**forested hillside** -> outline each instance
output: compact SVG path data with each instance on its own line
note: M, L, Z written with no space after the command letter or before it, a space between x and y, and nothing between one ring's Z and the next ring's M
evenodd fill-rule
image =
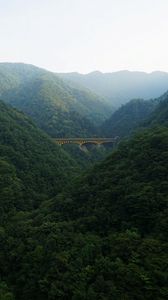
M168 214L168 122L168 100L166 92L161 98L149 101L133 100L116 111L101 129L102 135L126 137L140 126L140 131L126 141L120 142L119 146L104 160L87 169L97 159L101 159L108 152L103 148L90 148L89 152L82 152L75 146L57 146L47 134L37 127L30 118L0 100L0 244L0 300L124 300L166 300L168 296L168 238L167 230ZM95 134L93 122L86 118L81 116L82 112L71 111L74 99L65 97L64 83L60 80L56 81L51 74L47 75L35 68L32 74L27 66L18 66L17 77L15 77L15 64L14 72L0 80L4 82L2 94L6 96L6 100L21 108L34 118L37 124L51 135L61 135ZM73 93L77 93L76 98L83 100L83 93L67 86ZM91 103L88 98L84 100L91 113ZM53 104L53 98L57 90L57 105ZM51 116L53 111L56 119L54 124ZM62 117L72 114L69 120ZM47 124L51 120L51 127Z
M68 82L72 82L81 86L88 88L94 92L106 98L113 106L118 107L122 104L124 104L131 99L139 98L148 99L154 98L158 97L166 91L168 87L168 73L164 72L151 72L153 73L138 72L122 71L110 73L103 73L96 71L88 74L72 73L65 73L59 74L60 77L67 80Z
M141 99L136 99L130 101L124 105L123 105L117 110L113 113L111 117L102 124L101 129L102 134L109 137L118 136L121 138L128 136L134 131L136 131L142 124L152 113L156 108L160 100L161 99L150 100L146 101Z
M72 145L67 144L62 146L61 146L69 155L70 157L78 163L78 165L81 169L83 171L91 166L93 166L97 161L101 161L111 153L115 147L116 146L112 144L96 145L92 144L90 145L88 144L83 146L84 149L80 149L82 148L78 146L80 145L70 144Z
M39 202L54 195L59 192L62 187L68 180L68 177L74 173L77 168L77 164L60 147L54 144L48 136L36 127L30 119L23 114L8 106L1 101L0 102L0 172L1 180L0 184L1 202L1 216L2 218L2 213L8 211L9 207L15 210L23 210L29 208L37 207Z
M168 0L46 0L0 0L0 197L0 300L168 300L168 42L166 37L168 29Z
M102 123L106 118L110 116L112 109L102 98L87 90L71 87L53 73L38 68L30 65L20 64L14 64L0 63L0 97L4 100L23 111L30 116L31 116L38 126L54 137L83 136L89 136L96 135L97 133L96 125Z
M156 108L151 115L146 121L144 125L149 126L157 126L158 124L168 126L168 92L167 92L159 98L158 99L158 104Z
M62 186L64 191L51 200L43 199L40 207L33 211L17 212L10 214L14 207L9 207L8 218L4 223L1 219L0 237L1 241L0 257L1 279L2 283L0 289L2 295L10 295L10 299L24 300L69 299L122 300L167 299L168 292L167 269L168 265L167 216L168 175L167 171L168 165L168 128L159 128L149 129L133 137L130 141L121 143L119 147L113 154L77 179L72 180L67 187ZM1 197L1 204L7 197L11 199L11 188L0 189ZM18 181L13 174L12 191L17 189ZM16 192L12 194L13 201L18 202L18 196ZM49 185L46 180L44 186ZM23 179L26 174L22 174Z

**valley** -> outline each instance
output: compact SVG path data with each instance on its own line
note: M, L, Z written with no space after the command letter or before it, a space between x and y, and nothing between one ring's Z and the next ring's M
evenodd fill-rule
M110 103L107 96L75 83L69 83L63 77L31 65L5 63L0 66L0 143L0 300L7 300L118 300L161 300L167 299L168 291L167 286L168 250L167 229L168 213L168 92L158 95L154 90L148 100L141 99L142 93L136 99L118 100L118 109L115 101ZM146 93L146 86L142 92Z
M168 0L47 0L0 0L0 194L0 300L168 300L168 41L167 37L168 21Z

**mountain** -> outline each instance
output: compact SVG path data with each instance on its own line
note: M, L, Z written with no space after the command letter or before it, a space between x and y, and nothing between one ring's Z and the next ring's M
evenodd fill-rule
M141 98L146 99L156 98L165 92L168 88L168 73L162 72L157 71L152 73L138 72L122 71L110 73L102 73L97 71L88 74L72 73L65 73L59 74L60 77L67 80L68 82L72 82L84 87L88 88L99 95L106 98L111 104L117 107L127 102L131 99Z
M157 99L158 101L158 106L157 104L156 108L151 115L146 121L144 124L146 126L157 126L158 124L163 126L167 126L168 124L168 92L167 92L159 98Z
M168 180L168 128L163 128L147 129L126 142L121 143L118 149L104 161L100 163L72 182L55 198L43 202L39 208L31 213L24 212L18 213L1 228L0 234L1 240L0 261L3 284L1 290L13 294L17 300L73 299L105 299L109 300L136 299L140 300L167 299L168 292L167 277L168 257L167 252L168 242L167 238Z
M143 133L137 135L128 142L121 144L118 150L104 161L96 166L76 181L73 186L53 201L49 203L50 207L48 216L45 215L47 205L43 207L44 211L41 221L41 228L43 228L42 221L44 216L46 222L52 222L53 219L57 219L57 226L64 231L64 242L57 245L57 251L51 249L50 255L52 255L50 262L51 267L41 271L41 277L45 276L45 286L48 286L48 296L53 293L56 299L60 293L62 298L75 299L166 299L168 291L167 286L166 268L168 264L167 245L168 247L167 230L168 188L167 184L168 178L168 163L167 159L168 151L168 129L157 128L144 131ZM48 244L43 237L43 250ZM49 240L54 239L55 227ZM55 259L55 268L52 267L52 259Z
M127 138L134 133L147 127L151 127L159 125L168 125L168 93L164 93L161 97L154 99L148 100L138 99L134 99L123 105L112 114L110 118L105 121L99 128L100 136L111 137L119 136L120 140L127 137ZM88 152L81 151L78 146L72 145L62 146L74 160L75 159L82 169L92 165L97 161L99 161L103 159L113 151L114 149L108 145L99 147L90 147Z
M44 70L31 65L4 63L0 63L0 98L31 116L38 126L54 137L85 136L95 135L97 132L96 126L110 116L111 110L104 100L93 93L87 90L71 87L53 73Z
M34 125L34 123L26 116L22 113L0 101L0 179L0 199L1 219L4 211L8 211L8 207L12 206L14 210L22 210L30 208L37 207L42 200L51 197L59 192L63 183L67 182L69 177L78 169L76 164L59 146L55 145L49 137Z
M116 116L114 129L118 128L123 136L135 128L137 119L141 120L142 124L140 131L133 135L129 139L121 141L118 146L106 159L81 173L77 163L68 155L65 148L55 145L50 137L35 125L33 121L23 113L0 101L0 281L0 300L98 300L153 300L166 300L168 295L168 172L168 96L166 92L161 98L149 101L135 100L121 107ZM39 70L35 68L33 74L24 66L23 75L19 64L19 71L9 72L10 76L0 76L3 88L1 93L6 96L6 101L27 107L28 97L30 96L32 108L28 106L37 124L42 112L41 126L49 120L47 109L52 113L51 104L54 93L60 91L60 96L56 102L60 103L62 112L63 98L59 88L62 83L44 79L44 74L38 75ZM70 99L66 97L64 104L69 114ZM74 157L78 155L75 148L70 150L74 152ZM73 122L73 131L77 124ZM14 101L11 98L13 90ZM75 112L82 118L81 113ZM62 89L63 96L66 89ZM70 90L74 88L67 85ZM39 112L39 118L35 117ZM126 129L124 133L123 123Z
M139 127L141 123L149 117L156 108L158 103L160 99L150 100L134 99L123 105L117 110L113 113L111 117L104 122L101 127L101 130L104 135L109 137L118 136L121 138L128 136Z

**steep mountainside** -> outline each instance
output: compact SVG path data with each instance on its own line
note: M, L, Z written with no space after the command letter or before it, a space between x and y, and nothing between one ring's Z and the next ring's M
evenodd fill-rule
M55 145L49 136L36 126L28 117L0 100L0 300L139 300L167 300L168 296L168 154L168 93L158 99L149 101L134 100L123 106L111 117L114 128L112 135L117 134L115 130L120 129L121 136L131 132L137 125L137 119L146 127L126 141L122 141L112 154L103 161L79 175L77 163L65 152L66 148ZM2 72L0 78L2 86L1 93L6 96L6 100L23 109L35 119L37 123L52 135L56 131L49 131L48 123L54 110L55 122L50 124L52 129L57 130L62 119L61 113L68 113L70 117L66 118L67 128L72 128L71 134L79 128L72 118L77 114L86 131L87 129L81 112L72 110L74 98L66 97L73 89L61 81L55 81L51 74L35 68L31 75L32 66L12 65L15 71L11 72L11 65L6 65L6 75ZM69 151L74 157L80 155L74 146ZM53 98L57 90L58 95L56 107Z
M56 194L61 188L63 183L67 182L69 176L74 172L77 167L75 162L58 146L53 143L48 136L36 127L28 117L0 101L0 155L1 197L1 212L8 210L8 205L13 206L18 209L22 209L38 205L38 201L42 202L42 199L50 197ZM13 204L12 202L14 197L16 197ZM15 196L18 192L18 197Z
M146 130L129 141L120 145L119 149L103 162L97 165L91 170L69 185L62 194L49 201L43 202L42 206L31 214L24 213L15 215L1 231L0 265L2 272L2 280L6 282L6 289L15 295L17 300L75 299L110 300L145 300L166 300L168 293L167 271L168 263L167 217L168 203L168 171L168 128L159 128Z
M93 72L85 75L77 73L71 73L59 74L61 78L71 81L85 87L102 96L106 98L111 103L117 107L127 102L131 99L140 98L147 99L159 97L162 94L168 89L168 73L162 72L154 72L149 74L142 72L138 72L120 71L118 72L109 73Z
M168 92L164 94L164 95L159 98L158 99L158 104L156 108L149 118L147 120L145 123L145 125L150 126L157 126L158 124L160 125L164 125L168 126Z
M109 119L105 121L101 127L102 133L106 136L110 137L117 136L121 137L129 136L133 131L137 129L144 120L147 119L156 108L159 101L159 99L146 101L141 99L136 99L130 101L124 105L123 105L116 111L115 111Z
M104 101L104 100L87 90L82 90L77 88L71 87L53 73L38 68L30 65L18 64L9 64L5 63L0 65L0 95L3 100L8 102L31 116L38 125L39 126L48 133L53 136L79 136L81 135L86 136L93 135L97 133L95 125L99 124L110 115L111 109Z

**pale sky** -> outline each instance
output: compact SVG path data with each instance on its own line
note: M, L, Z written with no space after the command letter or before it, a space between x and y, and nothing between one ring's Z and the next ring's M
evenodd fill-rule
M103 72L111 72L123 69L145 71L150 72L156 70L168 71L168 0L0 0L0 62L23 62L33 64L57 72L66 72L77 71L83 73L87 73L94 70L99 70Z

